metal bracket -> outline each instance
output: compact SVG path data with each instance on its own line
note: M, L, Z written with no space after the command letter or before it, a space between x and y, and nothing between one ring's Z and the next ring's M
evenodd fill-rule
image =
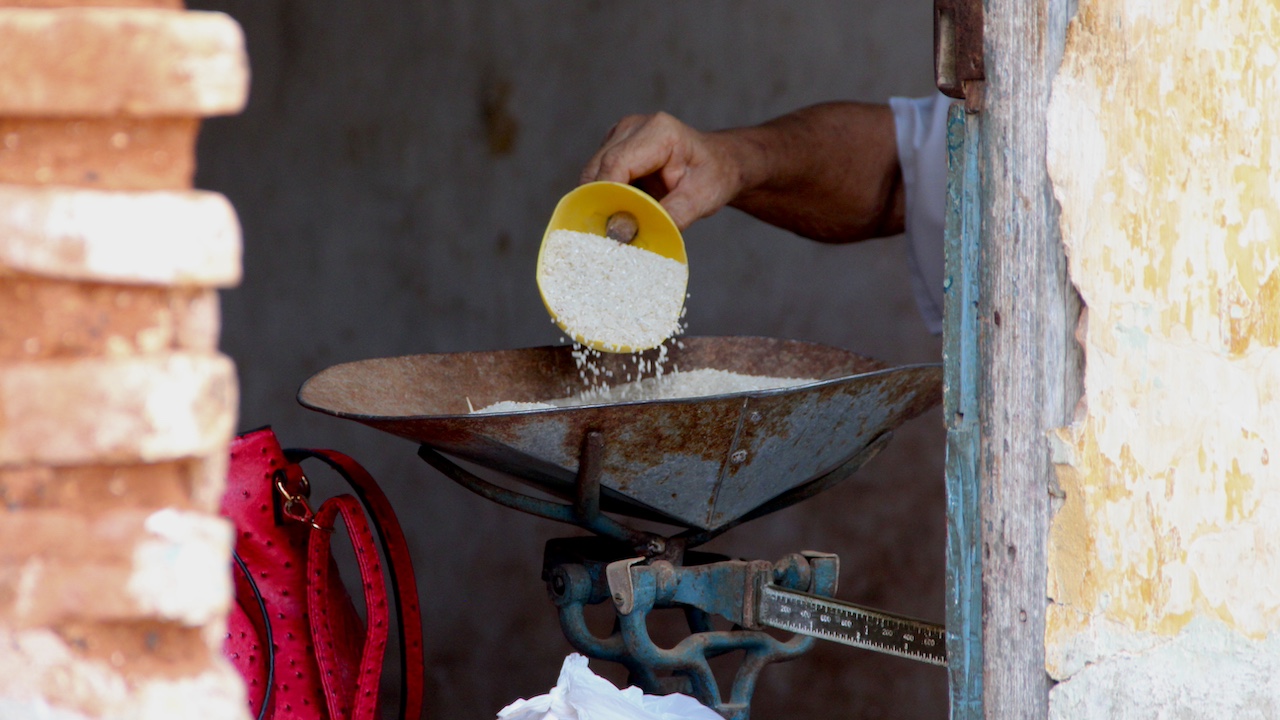
M825 588L825 592L830 595L834 595L838 588L839 566L839 558L837 554L825 552L808 550L800 552L802 556L808 562L813 572L809 592L817 593L819 587Z
M610 593L618 613L622 615L629 615L635 609L635 585L631 570L632 566L645 562L644 556L616 561L606 565L606 577Z
M984 17L982 0L934 0L934 43L935 79L938 89L949 97L969 100L967 106L980 100L980 84L985 78L983 51L983 27Z

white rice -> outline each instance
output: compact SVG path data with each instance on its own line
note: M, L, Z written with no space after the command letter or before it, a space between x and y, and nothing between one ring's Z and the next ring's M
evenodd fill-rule
M809 378L755 376L717 369L698 369L689 371L679 371L608 387L593 388L573 396L548 400L544 402L525 402L503 401L475 411L479 413L505 412L627 402L681 399L783 388L817 381Z
M567 230L554 230L547 236L540 258L540 286L549 307L569 336L615 351L654 347L680 331L689 269L685 264L633 246L622 244L603 236Z
M489 413L500 413L529 410L554 408L554 406L545 403L531 402L507 401L501 401L480 409L472 410L472 414Z
M715 369L698 369L687 371L680 371L634 381L611 387L589 390L572 397L548 401L550 405L560 407L593 404L608 404L625 402L682 399L783 388L813 382L814 379L756 376Z

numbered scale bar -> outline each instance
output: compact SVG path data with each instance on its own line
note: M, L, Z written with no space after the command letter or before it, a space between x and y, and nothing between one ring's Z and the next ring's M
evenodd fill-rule
M947 664L945 630L943 626L881 612L825 597L782 589L768 584L762 590L757 619L762 625L853 646L943 666Z

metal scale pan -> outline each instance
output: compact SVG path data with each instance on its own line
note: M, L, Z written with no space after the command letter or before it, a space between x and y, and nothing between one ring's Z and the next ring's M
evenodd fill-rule
M419 443L419 456L457 483L503 505L584 528L598 535L548 541L542 573L568 641L579 653L627 666L632 682L650 693L687 692L729 720L747 720L758 674L766 665L800 656L819 638L945 665L945 628L835 600L839 559L827 553L794 553L775 563L739 560L686 551L735 526L813 496L848 477L886 444L895 428L941 401L942 369L937 365L895 367L837 348L804 342L752 337L690 337L667 346L666 368L670 370L720 369L748 375L813 379L791 387L684 399L618 402L493 413L472 413L499 401L541 402L573 396L588 388L570 346L373 359L334 366L308 379L298 396L307 408L360 422ZM657 611L680 611L691 633L673 647L660 646L648 635L648 616ZM638 364L651 368L658 351L648 351L639 364L634 356L604 354L593 359L614 386L636 378ZM445 455L508 475L566 503L560 503L500 487L464 469ZM611 602L617 614L613 631L602 638L587 626L586 607ZM711 659L739 650L743 656L725 696L710 666ZM631 515L684 529L672 536L631 528L611 515ZM714 614L732 623L734 631L717 631L710 622ZM767 627L794 633L787 641L772 636Z
M807 342L754 337L688 337L668 346L665 366L683 371L708 368L761 376L811 378L815 381L787 388L674 400L628 402L494 413L471 413L499 401L540 402L575 395L586 388L570 346L555 346L494 351L419 355L367 360L333 366L308 379L298 393L299 402L310 409L352 420L419 443L429 449L509 475L557 497L581 501L581 471L588 437L598 445L591 462L598 485L598 510L660 521L708 536L813 495L849 475L886 443L893 429L935 405L941 398L942 371L940 365L891 366L841 349ZM638 374L634 356L604 354L595 360L617 385ZM648 351L642 357L654 362L658 351Z

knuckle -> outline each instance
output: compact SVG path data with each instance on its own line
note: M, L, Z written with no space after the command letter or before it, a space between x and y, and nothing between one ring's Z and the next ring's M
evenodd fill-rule
M614 138L620 131L624 130L626 119L624 118L609 127L605 135L606 142Z
M659 111L652 116L652 124L666 132L677 132L681 130L685 127L681 121L672 115L664 111Z
M619 132L627 132L635 128L643 125L647 120L646 116L640 115L627 115L620 119L613 127L611 134Z
M622 161L617 151L613 149L605 151L600 158L597 176L600 177L612 176L617 172L622 165Z

